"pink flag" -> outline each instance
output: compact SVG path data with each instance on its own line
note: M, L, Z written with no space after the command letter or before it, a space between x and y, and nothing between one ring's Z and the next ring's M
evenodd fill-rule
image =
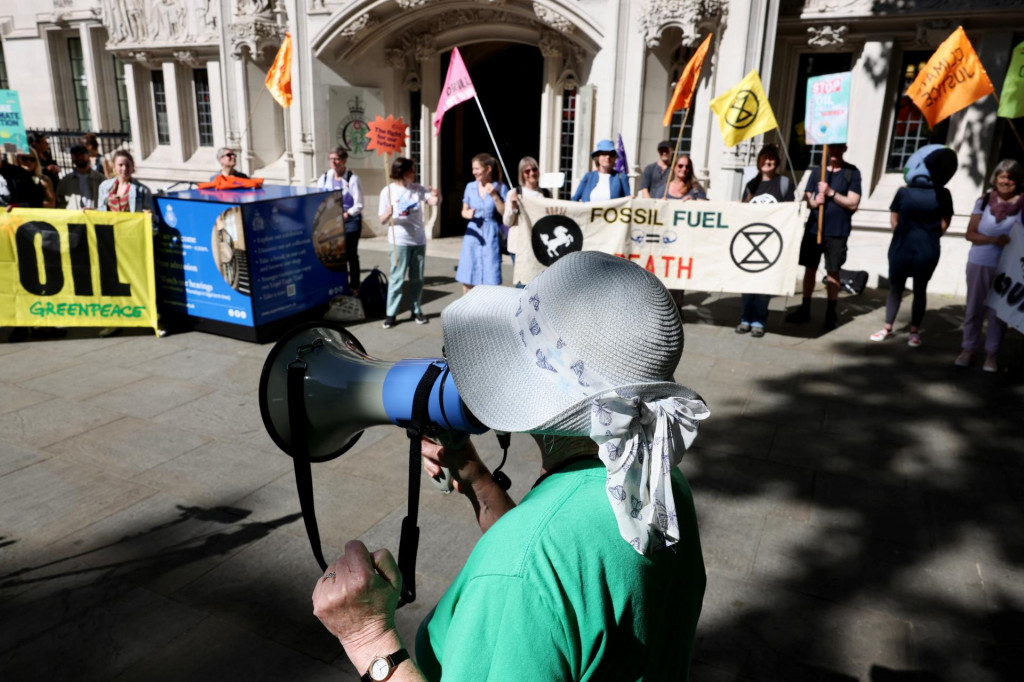
M467 70L457 47L453 50L446 78L433 120L435 128L435 136L439 134L444 114L449 110L461 103L476 96L476 92Z

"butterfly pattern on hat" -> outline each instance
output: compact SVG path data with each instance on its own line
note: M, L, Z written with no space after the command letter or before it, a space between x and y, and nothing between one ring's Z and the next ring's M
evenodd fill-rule
M696 436L698 423L710 414L703 400L674 396L646 402L635 396L623 397L614 392L614 386L587 364L549 322L541 296L531 291L529 283L523 290L514 319L513 331L543 373L541 380L549 383L573 400L591 400L591 437L599 446L599 456L606 467L608 500L615 514L621 536L642 555L676 544L681 537L671 484L671 472ZM531 315L522 315L523 310L532 310Z

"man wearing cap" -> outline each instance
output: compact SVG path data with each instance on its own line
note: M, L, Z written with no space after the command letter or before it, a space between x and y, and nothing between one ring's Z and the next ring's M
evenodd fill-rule
M610 139L600 140L591 156L595 160L596 168L586 174L580 182L571 200L580 202L601 201L620 198L630 196L629 180L625 173L615 173L614 166L617 155L614 144Z
M668 179L672 154L672 146L669 140L663 140L658 145L657 150L659 157L657 162L650 164L644 168L637 195L642 198L652 198L659 199L664 198L666 186Z
M576 252L562 258L522 289L481 285L445 309L441 317L445 355L461 399L480 422L499 431L532 433L542 450L541 475L517 506L470 446L444 447L424 441L425 470L434 476L442 465L450 468L455 490L468 498L484 533L457 577L421 626L416 641L416 663L411 662L393 622L402 577L388 550L370 553L361 542L350 542L313 591L314 614L336 635L363 680L686 680L706 581L692 496L678 463L709 412L701 397L672 378L682 352L682 324L670 295L653 274L623 259L597 252Z
M811 167L805 191L805 200L811 211L800 248L799 264L805 267L803 282L803 297L800 307L786 316L786 322L803 323L810 321L810 302L817 280L817 270L824 255L826 274L827 305L824 325L826 330L835 329L838 323L837 306L840 270L846 259L848 239L852 228L852 216L858 208L861 195L861 174L857 167L844 161L846 144L828 145L828 162L825 181L821 181L821 167ZM821 244L817 242L819 206L825 206Z
M217 156L218 161L221 167L221 171L211 176L210 180L213 181L220 175L227 177L234 177L246 180L249 176L235 169L237 158L236 152L229 148L223 147L218 149Z
M75 210L96 208L99 187L106 178L100 173L92 169L87 148L83 145L77 144L69 149L74 169L62 178L56 187L56 207Z

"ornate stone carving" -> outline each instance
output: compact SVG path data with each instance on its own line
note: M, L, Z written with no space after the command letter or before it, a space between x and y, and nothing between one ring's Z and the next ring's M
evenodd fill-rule
M727 0L647 0L641 12L640 23L648 48L656 48L660 43L663 32L670 27L679 28L683 34L682 45L689 47L696 46L704 37L711 28L724 22L728 9Z
M386 48L384 52L385 62L389 68L400 69L405 68L406 64L406 50L399 48Z
M207 45L216 43L220 8L217 0L156 0L152 2L145 0L102 0L100 8L102 21L108 32L108 47L112 49L126 48L136 45L149 47L153 46L190 44Z
M538 46L543 56L547 58L556 58L562 55L564 48L564 41L557 33L550 31L545 31L541 34Z
M848 27L844 25L832 26L834 25L824 25L820 26L810 26L807 28L808 38L808 45L815 47L832 47L844 44L846 35L848 31Z
M433 36L429 34L421 34L415 37L413 52L415 59L420 62L432 59L437 56L437 50L435 41Z
M152 53L145 51L138 51L129 53L129 57L137 62L143 67L151 69L159 68L159 64L154 59Z
M933 20L935 21L920 22L916 27L916 31L914 40L912 44L914 47L927 48L933 48L938 46L957 27L958 23L952 20Z
M73 4L73 0L53 0L53 5L55 9L66 8L70 8Z
M377 24L378 20L372 13L367 12L360 15L340 29L339 33L344 38L350 40L356 37L360 32Z
M235 16L242 17L257 17L270 18L273 10L274 0L235 0Z
M274 23L261 19L249 19L251 20L237 21L232 23L229 28L229 36L232 47L232 58L241 59L244 49L248 49L251 55L259 55L266 46L279 42L283 37L283 30Z
M533 6L534 13L541 22L561 33L566 34L572 33L574 29L574 25L569 19L549 8L535 2Z
M466 25L474 25L490 23L497 24L528 26L539 28L539 23L521 15L509 12L486 9L458 9L447 11L437 16L432 20L429 32L435 35L447 30Z
M412 9L424 6L428 4L432 0L396 0L396 4L403 9Z
M198 68L202 65L195 52L191 50L175 51L173 55L176 60L181 63L192 68Z

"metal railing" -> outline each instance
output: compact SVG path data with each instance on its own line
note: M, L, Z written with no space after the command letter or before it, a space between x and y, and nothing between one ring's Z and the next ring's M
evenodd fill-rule
M81 143L82 136L93 131L80 131L61 129L27 129L28 134L43 135L49 140L50 153L57 165L61 168L62 174L71 171L73 167L70 154L70 147ZM131 134L123 132L95 132L97 138L101 155L106 156L119 149L131 149Z

